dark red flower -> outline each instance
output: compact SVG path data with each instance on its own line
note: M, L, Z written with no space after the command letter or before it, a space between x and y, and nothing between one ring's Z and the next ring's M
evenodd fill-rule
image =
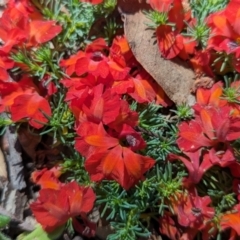
M93 124L86 123L80 126L80 138L76 138L76 148L82 155L86 156L85 167L89 173L93 181L99 181L105 178L116 180L123 188L128 189L131 187L143 178L143 174L153 166L155 162L152 158L135 153L133 150L138 150L144 148L145 144L141 136L130 127L126 125L124 125L122 130L116 138L111 136L106 132L101 124L93 128Z
M199 183L202 178L202 177L207 170L213 166L213 164L210 160L209 153L208 155L206 151L202 153L201 149L193 152L185 152L185 154L188 158L185 157L172 154L169 155L169 160L180 160L184 164L188 171L188 178L184 181L186 186L191 186L191 185Z
M173 205L174 211L177 215L179 224L185 227L189 227L198 229L199 230L203 229L207 221L213 218L215 213L214 208L210 207L211 201L211 197L207 196L202 197L198 196L197 191L196 189L192 189L187 192L181 195L175 200L174 201Z
M171 59L175 57L180 53L184 46L183 43L183 39L182 35L179 34L178 31L173 31L171 26L167 25L160 25L157 29L156 31L158 43L159 48L162 56L167 59Z
M76 217L80 215L83 219L86 218L86 214L91 211L93 207L95 199L95 195L92 189L83 187L79 185L75 182L71 182L61 186L60 189L42 189L40 190L38 199L33 203L30 206L37 221L42 225L43 229L49 232L53 231L56 227L64 225L68 220L68 219Z
M58 179L61 174L60 167L54 167L49 170L46 168L43 169L38 171L34 171L31 175L31 180L36 184L41 186L41 189L47 188L49 189L53 189L57 190L60 189L61 185L60 181Z

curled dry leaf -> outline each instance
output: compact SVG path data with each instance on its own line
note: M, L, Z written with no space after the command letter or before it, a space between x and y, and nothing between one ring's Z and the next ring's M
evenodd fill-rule
M154 30L150 29L147 25L149 21L143 13L142 11L150 9L150 5L143 2L139 3L139 0L118 0L119 10L122 15L122 18L124 22L124 28L125 34L135 57L145 69L163 89L171 100L177 104L193 102L194 97L191 93L191 89L194 82L194 73L187 64L187 63L177 58L173 60L167 60L161 57L156 41L156 37L154 37Z
M201 87L206 88L211 88L213 86L214 82L215 82L213 78L209 77L205 76L207 77L201 77L196 79L193 86L191 90L191 92L196 93L194 92L198 89L197 88Z

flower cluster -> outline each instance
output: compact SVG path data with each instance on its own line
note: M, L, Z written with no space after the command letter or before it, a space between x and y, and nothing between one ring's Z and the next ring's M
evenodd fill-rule
M198 76L201 75L207 75L214 78L214 74L219 74L223 75L228 72L240 72L239 65L239 55L238 57L239 45L238 10L240 2L233 0L225 7L223 2L219 7L219 11L214 9L214 3L217 7L218 1L213 2L212 13L210 8L208 13L204 18L195 14L193 9L196 4L193 0L192 2L192 6L189 5L188 1L174 0L161 1L151 0L149 2L153 10L147 13L147 17L151 19L154 24L150 24L156 31L156 35L159 48L161 55L167 59L172 59L178 56L179 57L184 60L188 60ZM202 12L205 12L207 7L203 3ZM211 1L209 1L209 5L211 5Z
M31 181L40 187L37 197L30 205L33 214L46 232L53 233L57 228L71 232L71 238L76 233L90 237L95 235L97 224L88 218L94 206L100 206L101 216L112 225L115 232L107 237L111 240L134 239L141 237L148 237L156 230L171 239L185 239L192 240L196 238L209 239L224 236L229 239L236 239L240 234L240 193L239 189L240 179L239 147L240 129L240 104L239 29L238 25L240 4L240 0L220 1L209 1L202 4L198 1L168 0L147 0L152 10L145 11L146 17L152 21L149 27L154 28L159 51L162 57L169 60L179 57L193 68L199 81L205 75L212 79L219 79L209 88L197 88L196 93L196 104L192 107L185 105L175 107L163 90L136 60L121 29L112 17L119 14L114 11L118 3L114 0L85 0L63 1L9 0L0 20L0 113L6 113L8 119L0 120L1 127L8 125L15 125L19 128L27 126L29 133L42 136L41 142L52 150L62 151L54 163L44 162L46 168L33 170ZM104 15L104 29L96 30L103 22ZM105 37L103 31L109 33Z
M47 232L51 232L57 228L63 226L71 219L75 230L82 234L84 233L87 236L93 236L95 233L95 225L88 220L87 215L92 209L96 198L94 193L92 189L88 187L84 187L80 186L77 182L72 182L64 184L59 181L57 177L61 174L60 169L54 168L49 170L45 169L32 173L32 181L41 186L41 190L39 192L39 196L37 200L31 204L31 209L37 220ZM80 224L76 217L80 216L85 225Z
M148 74L142 69L137 70L132 74L129 69L139 67L134 58L124 37L118 37L113 42L110 49L104 40L99 38L87 46L85 51L80 51L68 59L61 61L60 65L66 69L66 72L71 78L64 79L60 82L68 89L66 96L66 100L76 119L75 126L76 131L79 136L75 140L75 148L86 158L85 167L89 173L93 181L99 181L103 179L113 179L119 182L123 188L128 189L144 177L142 175L154 165L154 160L149 157L141 155L137 152L147 146L140 134L134 129L138 123L138 116L137 112L131 110L129 104L124 98L128 96L140 103L147 103L155 101L166 106L168 100L161 88L154 83Z
M237 92L240 81L236 81L227 89L223 90L223 85L219 82L215 83L211 89L198 88L197 93L197 103L192 107L195 111L194 119L189 121L185 121L179 124L179 136L177 140L177 144L182 151L182 155L170 154L169 161L174 161L179 160L184 164L188 172L188 176L183 179L183 185L188 194L178 197L178 201L174 200L169 202L173 204L174 214L178 216L178 223L182 226L190 228L188 234L194 236L198 231L202 231L203 239L208 239L209 234L208 231L212 229L212 236L215 236L218 230L224 230L227 228L232 228L232 234L235 235L239 232L236 225L239 220L238 214L221 212L217 209L208 207L212 201L209 196L199 197L198 188L208 171L215 166L219 166L222 172L228 168L231 171L239 168L239 164L233 150L232 143L240 137L240 123L239 106L236 101L239 97ZM238 180L239 175L235 174L232 180L232 189ZM166 225L173 223L172 217L168 215L168 220L164 219ZM174 231L175 237L170 239L176 239L176 236L182 235L175 229ZM233 102L229 101L229 91L235 95L231 95ZM188 211L183 209L180 211L182 207L189 209ZM233 209L237 208L239 204L236 204ZM235 192L239 196L237 188ZM167 230L162 228L163 232ZM218 215L218 220L215 219Z

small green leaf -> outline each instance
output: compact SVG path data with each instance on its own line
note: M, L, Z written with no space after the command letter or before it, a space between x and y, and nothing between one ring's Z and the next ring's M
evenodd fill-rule
M50 240L54 240L59 238L63 232L65 228L65 225L63 225L59 227L52 232L51 233L47 233L42 229L41 225L37 225L36 229L33 231L29 233L27 232L25 232L21 234L17 237L17 240Z
M3 228L7 226L11 219L10 218L10 217L4 215L0 215L0 228Z

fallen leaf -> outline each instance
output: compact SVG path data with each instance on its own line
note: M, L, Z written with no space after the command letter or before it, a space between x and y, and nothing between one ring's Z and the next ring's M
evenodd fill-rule
M124 24L125 35L128 41L134 55L139 62L144 68L155 80L163 89L171 100L177 104L193 102L194 97L191 93L191 88L193 85L195 76L194 73L186 63L180 59L176 58L173 60L167 60L161 57L157 44L156 36L154 38L154 31L148 27L146 23L150 23L150 21L141 11L150 9L150 5L144 2L139 3L137 0L119 0L118 3Z

